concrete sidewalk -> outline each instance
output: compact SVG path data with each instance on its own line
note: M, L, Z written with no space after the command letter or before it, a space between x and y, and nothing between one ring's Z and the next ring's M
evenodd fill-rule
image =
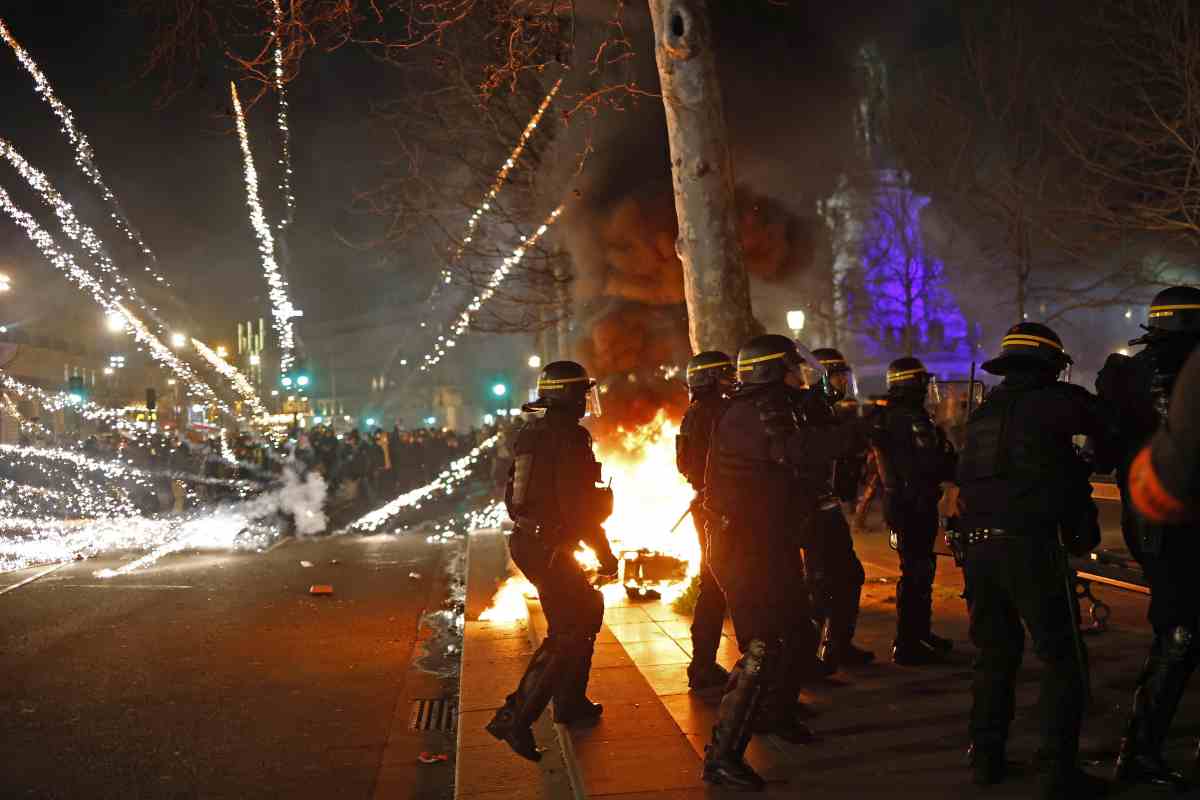
M857 642L877 653L878 663L849 674L841 673L806 689L802 696L816 714L810 724L822 738L818 743L798 747L771 737L755 738L748 752L749 761L771 781L769 793L851 799L885 793L891 797L1029 798L1034 795L1036 778L1029 764L1037 745L1036 699L1041 666L1031 651L1019 676L1017 717L1010 745L1014 776L1006 784L980 791L971 784L964 760L972 658L960 574L949 559L940 559L935 596L935 630L956 640L956 650L949 664L918 669L894 666L889 659L895 623L895 581L898 576L897 560L882 532L856 535L858 550L868 572ZM605 715L594 728L569 732L584 794L591 796L617 795L685 797L720 794L699 782L700 758L715 718L716 702L688 694L685 671L690 655L690 619L659 602L636 602L622 598L608 606L599 640L589 695L605 705ZM1082 742L1084 758L1097 762L1094 773L1108 774L1129 708L1134 682L1149 643L1145 598L1110 590L1098 590L1113 609L1110 631L1089 638L1094 698ZM1173 728L1167 755L1179 766L1189 765L1200 726L1200 704L1188 697ZM524 663L515 657L511 671L492 669L486 679L500 698L514 686ZM476 764L471 753L460 753L459 775L468 777L477 772L494 772L491 760ZM739 656L728 624L718 659L729 668ZM1168 796L1162 791L1141 786L1118 794L1131 799ZM540 639L541 619L533 603L532 632ZM473 666L464 659L464 698ZM463 728L476 724L464 714Z

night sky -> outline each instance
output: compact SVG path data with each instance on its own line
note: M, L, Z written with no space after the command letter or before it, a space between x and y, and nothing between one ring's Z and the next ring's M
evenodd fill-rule
M182 305L164 301L161 306L168 321L217 341L231 338L235 320L266 314L265 287L245 201L240 153L229 115L228 67L215 64L211 79L160 108L161 82L138 75L149 45L145 23L117 3L84 3L73 0L6 1L3 15L14 35L35 58L92 143L101 172L159 260ZM387 156L385 134L370 121L369 105L386 83L385 69L348 49L309 61L289 89L297 213L292 243L294 261L289 278L306 322L316 322L410 300L430 265L347 247L332 233L336 230L354 242L370 238L373 222L347 210L355 192L371 188L379 161ZM106 223L97 193L74 166L71 149L50 110L34 93L31 80L6 46L0 52L0 92L7 102L1 131L29 161L42 170L110 246L119 265L134 258L117 229ZM6 218L0 220L0 270L10 273L21 302L7 321L23 323L36 332L75 325L77 336L100 335L98 309L53 269ZM276 107L270 95L249 112L251 140L268 216L279 206L271 191L278 141L272 126ZM51 221L7 164L0 166L0 184L48 226Z

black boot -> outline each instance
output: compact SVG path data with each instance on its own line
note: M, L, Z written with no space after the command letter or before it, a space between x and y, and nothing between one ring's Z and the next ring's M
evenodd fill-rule
M937 635L929 631L923 638L922 641L933 649L943 653L948 653L953 650L954 644L952 640Z
M722 700L711 743L706 746L702 778L709 783L747 791L762 791L767 783L745 762L744 753L750 739L752 726L760 701L766 647L761 641L754 640L734 670L729 681L729 688Z
M568 665L564 647L553 637L547 637L532 657L515 692L509 695L504 706L498 711L485 728L497 739L504 741L521 757L538 762L541 757L532 733L531 726L540 716L548 704Z
M582 637L575 639L571 639L564 643L568 651L565 657L566 666L563 678L559 681L554 694L554 721L559 724L574 725L594 724L603 713L603 705L591 702L587 697L586 693L594 649L594 637Z
M730 678L730 673L714 661L705 665L694 660L688 665L687 672L689 689L693 692L702 693L725 688Z
M1110 787L1106 780L1089 774L1075 766L1050 768L1042 773L1039 783L1039 797L1045 800L1089 800L1106 796Z
M515 753L528 760L535 762L541 761L542 755L537 745L529 724L522 724L517 721L517 710L510 700L506 705L497 711L493 718L486 726L486 730L496 739L506 742Z
M1122 782L1155 784L1185 789L1190 785L1182 773L1171 768L1163 757L1162 750L1171 723L1194 667L1191 655L1191 633L1179 627L1163 638L1156 635L1151 653L1140 676L1134 698L1132 715L1118 756L1115 777Z
M945 652L936 649L925 641L919 640L897 640L893 645L893 659L894 663L905 666L921 666L946 663L947 658Z

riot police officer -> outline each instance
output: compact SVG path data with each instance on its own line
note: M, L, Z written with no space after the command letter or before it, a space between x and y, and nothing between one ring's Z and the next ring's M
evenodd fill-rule
M1133 357L1111 355L1096 382L1101 397L1117 411L1121 437L1117 458L1118 476L1123 495L1123 531L1130 550L1141 563L1151 589L1149 617L1154 633L1151 651L1138 680L1131 719L1118 757L1116 775L1121 780L1183 786L1183 775L1171 769L1161 755L1169 726L1200 655L1200 596L1196 592L1191 568L1200 557L1196 525L1160 523L1136 517L1130 489L1149 487L1145 482L1133 484L1129 471L1135 455L1158 429L1168 425L1174 410L1170 395L1184 364L1200 340L1200 289L1179 285L1159 292L1152 302L1144 336L1129 343L1145 347ZM1179 424L1194 425L1194 419Z
M933 377L918 358L905 357L894 360L887 370L887 404L874 414L871 441L883 490L884 515L899 553L901 577L896 586L897 630L892 659L901 665L921 665L943 661L953 642L931 632L932 590L936 568L934 546L938 529L938 506L941 482L954 479L955 454L944 433L934 423L925 405Z
M969 726L975 783L986 786L1004 779L1007 735L1015 710L1015 682L1024 646L1024 621L1043 666L1039 705L1042 743L1038 754L1044 768L1042 797L1092 797L1104 783L1080 771L1077 764L1079 737L1087 691L1086 653L1078 629L1078 605L1070 584L1065 548L1079 556L1099 544L1099 529L1086 466L1071 441L1075 435L1095 436L1103 447L1112 432L1103 407L1086 389L1058 381L1058 376L1071 362L1057 334L1044 324L1021 323L1008 330L999 356L984 363L982 368L1004 380L970 416L958 470L960 520L957 534L964 567L971 637L979 652L974 665L973 702Z
M508 743L517 754L534 761L541 759L530 727L553 698L555 721L568 724L592 722L602 714L602 708L585 697L595 640L603 622L603 596L593 588L573 554L581 541L591 547L599 558L601 575L615 575L619 567L601 525L612 512L612 490L598 486L602 468L593 455L591 435L579 423L591 402L596 402L595 384L581 365L566 360L546 364L538 380L538 399L522 408L528 412L543 412L521 428L513 445L514 458L504 500L516 527L508 542L513 561L536 587L548 622L547 636L530 661L520 683L486 727L493 736Z
M830 477L831 482L821 512L812 519L812 529L805 537L805 567L814 610L821 631L817 657L825 673L830 674L843 666L861 666L874 661L874 654L853 644L865 573L854 549L854 542L843 509L830 499L854 503L867 452L863 450L835 461ZM813 424L828 425L857 423L856 390L852 368L841 353L833 348L819 348L811 352L824 370L823 376L812 368L804 370L809 387L800 410L803 420Z
M737 364L739 383L715 428L706 471L705 490L711 568L725 593L742 657L733 670L705 756L703 779L741 789L763 789L764 781L744 762L745 749L753 732L770 733L791 741L807 741L812 733L796 718L799 684L815 670L816 639L800 561L799 526L818 511L833 460L850 452L857 444L842 426L802 425L796 416L794 392L804 387L800 352L795 342L783 335L761 335L751 340L739 351ZM811 473L820 476L814 483L804 476Z
M1189 358L1172 392L1167 426L1158 431L1150 444L1143 448L1134 459L1129 472L1129 491L1130 501L1141 518L1151 524L1173 524L1196 521L1200 516L1200 404L1200 348Z
M703 505L705 471L714 424L726 408L728 394L732 389L736 374L731 357L719 351L704 351L692 357L687 366L686 379L690 397L690 405L682 420L676 442L676 466L697 494L692 506L693 520L700 539L701 557L699 569L699 586L691 629L693 652L687 671L689 686L693 691L705 691L725 686L729 676L727 671L715 662L726 612L726 599L709 566L706 537L703 532L705 516Z

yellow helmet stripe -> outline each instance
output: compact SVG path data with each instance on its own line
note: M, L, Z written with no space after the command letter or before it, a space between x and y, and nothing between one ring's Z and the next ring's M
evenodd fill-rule
M902 371L888 372L886 378L888 382L892 382L917 376L929 372L925 369L911 369Z
M538 389L549 388L562 388L564 385L582 382L590 382L590 377L583 377L556 379L539 379L538 384Z
M1200 304L1177 304L1173 305L1153 306L1150 309L1149 318L1153 318L1173 316L1176 311L1196 310L1200 310Z
M836 366L845 365L847 362L843 359L829 358L831 359L820 359L819 363L826 366Z
M752 369L755 364L783 358L786 354L785 352L780 352L772 354L761 356L749 359L739 359L737 368L739 372L748 371Z
M732 366L732 362L728 361L722 361L709 364L695 366L687 368L687 374L691 374L702 370L720 367Z
M1002 340L1002 347L1011 345L1016 346L1035 347L1039 344L1049 346L1060 351L1064 350L1063 345L1050 339L1029 334L1022 333L1020 334L1012 334L1005 336Z

